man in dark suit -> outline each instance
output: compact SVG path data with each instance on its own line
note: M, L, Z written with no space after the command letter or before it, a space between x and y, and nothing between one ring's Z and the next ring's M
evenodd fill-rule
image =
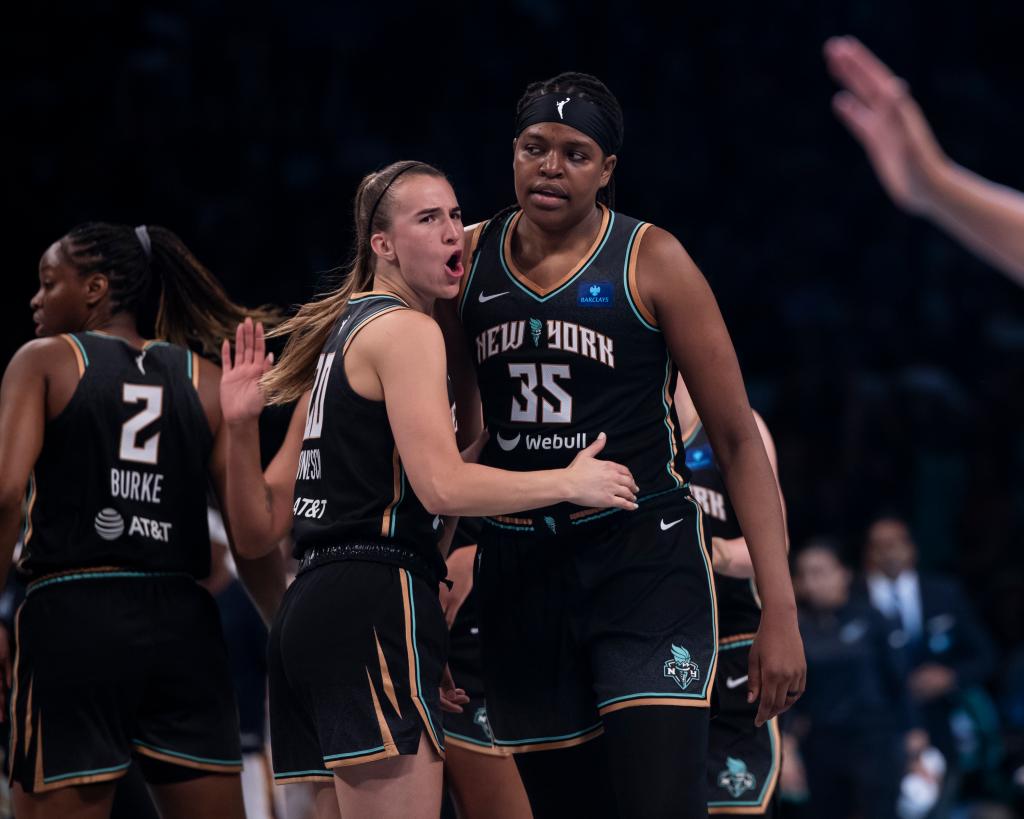
M933 743L942 751L951 765L956 764L957 750L950 720L961 693L984 682L994 669L994 649L990 637L974 613L959 583L954 578L918 573L917 568L917 548L905 521L895 516L878 518L867 530L864 558L866 592L873 606L899 626L890 637L891 644L904 646L909 660L908 690Z

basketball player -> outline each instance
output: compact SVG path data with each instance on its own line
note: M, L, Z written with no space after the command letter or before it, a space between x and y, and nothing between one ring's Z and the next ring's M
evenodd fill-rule
M437 594L446 566L437 546L442 515L498 514L561 502L626 510L635 510L635 483L625 467L593 458L605 444L602 436L562 470L509 473L463 461L456 446L441 331L430 316L435 299L455 297L463 274L461 213L450 185L438 170L419 162L399 162L363 179L354 203L358 252L342 287L303 308L280 329L291 334L280 363L270 373L261 330L247 321L238 331L235 363L225 370L221 397L228 425L229 515L253 555L269 550L291 526L300 570L272 627L269 655L272 744L276 782L312 780L322 783L317 802L326 816L332 788L342 816L437 817L440 806L444 746L439 692L447 649L447 632ZM266 398L277 403L302 398L283 447L263 475L260 469L257 418ZM457 709L466 698L448 680L448 707Z
M31 301L38 339L21 347L6 369L0 398L0 543L7 552L0 561L0 580L6 574L22 513L21 499L28 485L21 569L31 580L15 626L17 648L11 704L11 767L16 815L22 818L109 816L115 785L136 758L164 817L243 817L239 773L241 765L237 711L216 606L208 593L194 582L210 572L206 503L208 476L223 494L225 469L220 438L219 369L186 346L192 344L211 355L225 332L245 315L177 237L166 229L90 223L77 226L47 249L39 262L39 289ZM283 591L278 562L270 555L259 596L268 612Z
M844 89L833 98L833 107L839 119L862 145L883 187L898 207L929 219L976 253L1024 286L1024 193L989 181L954 163L940 148L927 120L909 92L907 83L898 77L855 37L846 36L828 39L824 48L829 71Z
M531 85L518 105L513 160L517 205L467 233L467 259L473 260L456 304L462 334L448 309L450 368L455 379L461 431L471 441L481 422L476 383L489 436L481 463L511 469L561 467L609 427L609 452L629 466L639 486L640 510L628 516L612 510L572 510L565 506L521 506L515 515L488 517L480 539L482 554L478 579L488 715L496 745L513 750L535 815L703 816L706 812L705 782L708 712L718 656L712 573L702 537L702 510L689 494L679 425L671 401L678 367L694 392L748 540L764 604L759 632L750 650L749 698L759 701L758 725L788 707L804 690L804 665L786 559L783 523L774 479L746 398L732 345L709 287L677 240L664 231L611 210L614 171L622 141L622 109L604 85L590 75L572 73Z
M459 519L447 561L449 577L454 583L451 591L441 586L441 602L450 631L449 667L453 677L470 698L459 713L445 713L444 728L446 742L445 779L459 819L530 819L531 812L524 788L509 750L495 746L488 719L481 667L481 642L477 609L478 597L473 588L473 576L481 521L477 518Z
M781 746L777 717L757 728L755 724L757 706L747 701L748 653L760 621L760 601L753 579L753 568L745 541L709 439L683 380L678 380L675 393L675 406L684 438L686 461L691 477L691 492L703 510L706 530L710 537L718 605L719 631L718 714L711 722L708 763L709 814L776 815L778 810L776 788L780 770ZM774 473L778 476L774 442L762 418L755 412L754 417Z

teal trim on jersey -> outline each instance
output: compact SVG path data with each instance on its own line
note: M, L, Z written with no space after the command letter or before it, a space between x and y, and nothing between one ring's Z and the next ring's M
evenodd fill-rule
M148 341L143 345L142 349L146 350L152 347L163 346L173 346L168 342L164 340L156 339Z
M719 645L719 651L724 651L751 646L755 640L751 639L733 643L723 646Z
M666 350L665 379L661 393L661 400L665 411L665 415L663 421L669 436L669 451L670 455L669 459L666 463L666 471L669 476L676 484L677 488L681 488L682 486L673 471L673 466L675 458L678 453L675 446L673 430L670 421L670 414L671 410L665 398L667 392L671 381L671 371L672 363L671 359Z
M332 760L353 758L356 757L369 755L384 750L384 745L380 745L375 747L357 751L345 753L329 755L323 757L325 763Z
M502 231L499 243L498 256L502 267L508 278L521 290L535 300L542 303L563 292L579 279L600 255L613 231L616 215L615 211L609 210L609 221L601 241L596 249L584 265L569 279L562 285L555 290L543 296L539 296L528 288L521 284L509 268L506 261L504 252L506 237L512 220L516 214L511 214Z
M186 350L187 360L187 374L189 381L192 381L193 375L193 355L190 350Z
M333 778L334 774L328 770L306 770L304 771L296 771L280 773L274 773L273 777L276 780L280 779L312 775Z
M483 747L489 748L493 748L493 743L485 742L478 739L446 730L444 732L446 737L454 738L466 742Z
M390 511L389 537L396 537L398 515L398 510L405 497L406 491L406 474L403 466L399 462L400 478L400 489L399 498Z
M778 756L776 746L776 732L771 730L767 722L764 727L769 733L772 763L762 784L760 792L756 800L741 801L737 800L709 801L707 804L709 808L714 807L759 807L763 805L769 795L767 791L769 784L776 779L776 769L778 762ZM778 718L774 717L770 722Z
M644 327L654 332L662 332L659 328L651 324L642 315L638 309L632 297L628 279L629 266L629 262L637 234L646 222L639 222L634 229L627 244L623 269L623 289L630 307L636 317Z
M152 572L130 571L111 571L107 572L87 572L70 574L38 581L34 583L29 583L26 592L26 596L33 592L50 585L82 580L106 579L111 578L146 578L173 577L192 578L191 574L180 572Z
M416 637L416 618L412 576L408 571L402 570L405 576L409 597L413 651L415 665L416 685L417 692L422 692L420 669L420 663L418 653L418 645ZM429 708L423 703L421 697L417 695L423 705L423 712L426 716L428 725L438 747L443 751L445 747L442 736L438 732L433 723Z
M89 364L89 358L84 346L78 338L73 334L68 334L68 337L72 339L78 348L83 358L85 367L88 368ZM96 335L90 331L87 331L91 334Z
M48 784L69 779L91 776L121 771L125 771L132 765L130 760L123 764L105 768L86 770L48 777L43 778L44 784Z
M702 422L698 420L697 425L683 443L685 449L689 448L700 432L703 428Z
M579 737L591 732L603 726L603 721L599 722L587 728L571 733L555 736L530 738L515 740L502 740L495 738L494 743L501 746L516 746L541 743L546 743L562 741Z
M237 767L242 765L242 758L227 760L201 757L171 750L152 745L137 739L132 739L133 744L150 750L178 758L198 763L228 767Z

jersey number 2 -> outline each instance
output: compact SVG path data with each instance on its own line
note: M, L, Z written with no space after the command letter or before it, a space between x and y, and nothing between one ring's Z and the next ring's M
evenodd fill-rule
M123 402L129 404L143 403L142 409L122 424L119 453L120 460L150 464L157 464L160 432L155 432L140 445L138 441L138 434L162 415L163 387L134 384L123 384Z

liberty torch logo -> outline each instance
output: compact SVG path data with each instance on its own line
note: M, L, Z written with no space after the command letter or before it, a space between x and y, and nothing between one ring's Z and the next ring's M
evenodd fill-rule
M681 689L685 690L691 682L700 679L699 667L691 658L690 653L684 648L671 644L672 659L665 662L663 675L674 680Z
M718 786L726 790L734 799L740 797L744 792L755 789L756 779L748 770L746 763L738 758L727 757L726 769L719 772L717 782Z

